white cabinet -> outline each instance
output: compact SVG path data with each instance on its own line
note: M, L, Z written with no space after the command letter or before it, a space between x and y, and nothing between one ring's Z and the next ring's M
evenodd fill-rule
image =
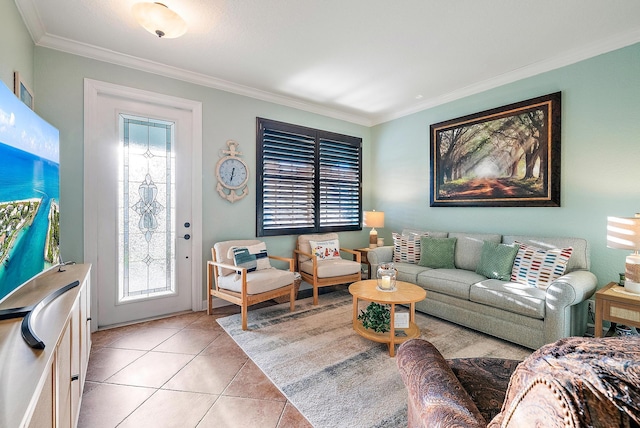
M32 322L34 331L45 344L45 348L41 350L30 348L22 339L20 331L21 319L0 321L0 357L4 361L0 371L0 401L8 412L0 412L0 427L75 427L77 423L91 344L90 319L90 302L89 265L66 266L66 272L47 272L43 277L25 285L7 301L3 301L2 308L25 306L39 301L51 292L76 280L80 281L80 285L69 290L46 306ZM23 379L19 384L13 381L19 378Z

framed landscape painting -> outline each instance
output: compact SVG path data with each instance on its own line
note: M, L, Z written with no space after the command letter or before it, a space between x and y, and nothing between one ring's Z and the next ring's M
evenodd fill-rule
M437 207L450 206L482 206L505 207L560 206L560 180L561 92L547 95L435 124L430 126L431 206Z
M31 109L34 110L34 99L33 92L29 88L22 80L20 76L19 72L14 72L14 92L17 97Z

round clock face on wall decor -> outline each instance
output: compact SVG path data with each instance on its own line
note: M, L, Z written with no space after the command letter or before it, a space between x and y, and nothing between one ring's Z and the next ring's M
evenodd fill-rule
M239 157L242 153L237 151L238 143L232 140L227 141L228 150L221 150L222 158L216 163L217 190L221 197L232 203L245 197L248 193L249 168L243 159Z
M219 179L225 187L232 189L237 189L245 185L248 180L248 169L246 164L241 160L236 158L228 157L223 159L218 169Z

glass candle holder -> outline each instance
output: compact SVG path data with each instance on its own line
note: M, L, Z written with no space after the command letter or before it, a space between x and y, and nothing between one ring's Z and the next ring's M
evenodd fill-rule
M392 263L387 264L383 264L379 265L377 272L377 288L382 291L394 291L396 288L396 281L397 271Z

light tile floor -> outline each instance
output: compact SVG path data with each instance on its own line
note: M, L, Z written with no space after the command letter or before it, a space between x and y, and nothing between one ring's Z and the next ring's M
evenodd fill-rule
M311 427L309 423L236 344L216 322L216 318L239 312L239 306L228 306L214 310L213 316L207 316L206 312L190 313L153 321L96 332L92 335L93 342L79 419L79 427L93 428L110 427L178 427L182 428L199 427L233 428L238 427L266 428Z

